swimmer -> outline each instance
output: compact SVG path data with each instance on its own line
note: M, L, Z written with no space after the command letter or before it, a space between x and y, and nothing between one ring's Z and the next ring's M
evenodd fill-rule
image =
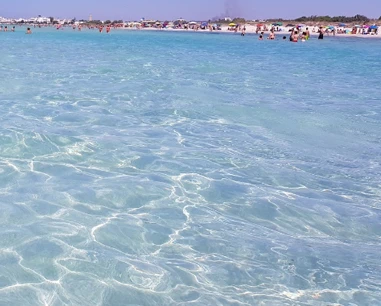
M273 40L275 39L275 35L273 31L272 31L269 36L268 39Z
M26 34L32 34L32 32L30 28L27 28L27 30Z
M263 40L263 36L262 33L259 37L259 40Z
M283 40L286 40L288 38L285 36L283 36Z

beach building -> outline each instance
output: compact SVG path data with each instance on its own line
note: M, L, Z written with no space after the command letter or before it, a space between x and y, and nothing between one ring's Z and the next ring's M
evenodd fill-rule
M0 15L0 23L9 23L13 20L7 18L1 17Z
M50 18L46 17L39 16L37 17L33 17L25 20L24 18L24 20L25 22L30 23L43 23L50 24L51 22L50 23Z
M50 18L46 17L41 17L40 15L37 19L37 22L40 23L50 23Z

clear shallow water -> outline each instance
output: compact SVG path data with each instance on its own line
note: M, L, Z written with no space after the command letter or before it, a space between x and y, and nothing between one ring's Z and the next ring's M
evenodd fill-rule
M114 32L110 35L87 32L37 30L31 37L21 32L0 34L0 305L378 305L381 298L380 238L381 234L381 156L380 39L329 39L296 44L282 41L257 41L256 36L216 35L186 33Z

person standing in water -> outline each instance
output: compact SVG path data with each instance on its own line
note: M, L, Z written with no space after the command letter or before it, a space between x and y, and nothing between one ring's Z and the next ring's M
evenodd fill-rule
M306 35L306 39L307 41L310 37L310 32L308 26L306 29L306 33L305 31Z
M32 34L32 32L30 28L27 28L27 30L26 34Z
M293 27L290 31L291 32L290 35L289 40L291 43L292 41L293 43L294 33L298 31L294 28Z
M318 31L319 35L318 38L319 40L324 38L324 32L323 27L320 27Z
M298 42L298 32L297 30L293 30L290 36L290 41L293 42Z
M307 36L307 32L303 32L301 36L301 41L304 42L308 39Z
M241 33L241 36L245 36L246 31L246 27L244 26Z

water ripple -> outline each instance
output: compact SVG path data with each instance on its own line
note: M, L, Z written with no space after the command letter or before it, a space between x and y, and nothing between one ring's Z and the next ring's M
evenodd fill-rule
M1 35L0 84L0 263L0 305L126 305L193 305L379 305L381 287L379 260L381 176L380 155L380 96L377 86L367 86L380 76L379 40L312 40L305 44L261 43L253 36L209 35L145 32L113 32L108 36L89 31L65 31L38 30L30 38L19 32ZM300 54L298 66L288 60ZM373 58L369 61L347 61L351 58Z

